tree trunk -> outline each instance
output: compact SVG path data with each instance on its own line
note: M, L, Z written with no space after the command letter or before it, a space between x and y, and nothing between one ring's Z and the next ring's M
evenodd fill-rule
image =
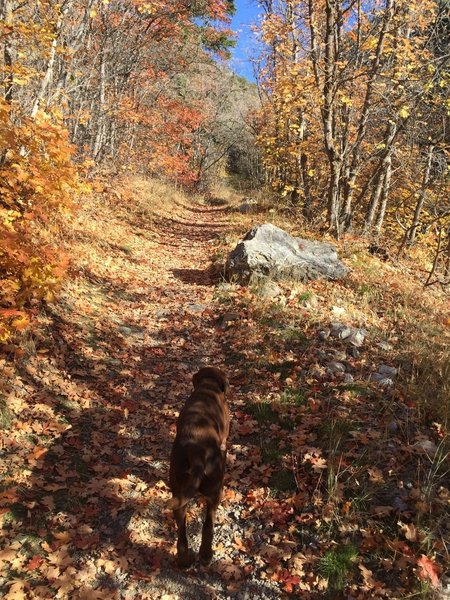
M330 170L328 192L328 206L327 217L329 230L339 237L340 186L340 181L342 166L342 157L338 151L335 130L336 125L335 112L336 62L337 58L336 53L338 46L335 39L336 21L336 0L326 0L326 19L325 54L322 120L323 118L325 148L329 163Z
M373 224L383 192L386 188L386 182L389 187L391 173L386 181L386 175L391 169L392 154L397 133L398 127L396 123L392 121L388 126L384 139L385 148L378 167L376 170L375 187L366 215L363 231L367 235L372 229ZM384 217L384 210L380 221L382 224ZM383 196L382 202L387 202L387 198ZM380 211L383 211L381 206Z
M338 237L340 233L339 223L340 203L340 182L342 163L336 160L330 162L330 178L328 192L328 223L331 231Z
M380 236L383 223L386 211L389 195L390 184L392 171L392 153L389 153L386 159L385 170L383 181L381 197L381 203L378 215L375 226L376 233L378 238Z
M353 147L349 169L344 187L344 213L341 219L343 223L350 223L351 219L353 192L361 161L361 151L362 143L365 137L372 101L373 92L377 78L379 74L385 39L391 21L393 16L393 0L386 0L385 12L382 26L377 43L376 51L372 63L366 88L364 100L358 127L356 139Z
M301 153L300 158L300 166L302 181L302 187L304 194L303 213L304 217L308 220L312 220L312 199L311 192L310 177L308 174L308 159L306 153Z
M67 2L63 8L62 8L55 27L54 36L51 46L50 54L44 76L42 80L35 100L31 112L31 117L34 119L44 98L47 89L53 77L53 73L59 34L63 23L64 17L71 5Z
M93 147L93 155L96 160L98 159L103 146L105 129L105 122L106 114L105 116L106 96L106 51L104 45L100 53L100 88L99 93L98 116L98 126L94 144Z
M367 235L371 232L376 213L379 205L384 177L385 173L383 167L379 171L377 176L375 189L372 195L370 203L367 211L363 229L363 233Z
M10 104L13 98L13 74L12 70L13 66L12 48L13 8L13 4L12 0L2 0L1 5L1 10L5 28L7 32L5 36L3 55L6 72L4 83L4 99Z
M423 176L421 188L419 192L419 198L416 205L412 223L407 235L407 245L411 245L414 243L419 222L424 203L426 199L426 191L429 183L434 146L435 145L430 144L428 152L426 167Z

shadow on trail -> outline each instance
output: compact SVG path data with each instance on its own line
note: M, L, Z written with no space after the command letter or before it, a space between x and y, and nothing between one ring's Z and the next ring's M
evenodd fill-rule
M183 597L211 598L214 590L207 591L208 582L227 587L220 573L198 567L186 575L174 567L175 528L172 515L166 511L168 463L177 409L191 391L191 374L210 360L210 339L204 335L203 330L214 325L207 317L195 316L190 329L171 323L161 323L157 333L161 345L157 347L120 335L114 322L99 323L91 314L83 321L71 316L69 307L65 306L63 315L55 311L51 313L52 328L44 356L33 369L25 368L22 374L31 392L30 406L36 406L36 433L53 437L52 445L40 445L37 436L34 457L29 458L31 474L12 508L17 526L15 534L24 541L30 556L41 555L43 542L52 556L65 556L61 576L68 567L75 573L91 568L98 558L112 562L115 571L98 569L92 589L108 589L124 598L130 577L138 581L142 592L159 581L160 589L176 591ZM39 576L38 584L52 590L59 589L59 577L47 578L44 574ZM42 417L49 409L54 416L46 425ZM250 593L258 593L253 582ZM101 283L109 288L107 280Z
M216 271L212 265L211 265L205 269L170 269L175 278L180 279L183 283L190 284L206 286L212 285L216 282L217 276Z
M197 205L187 206L179 202L175 202L175 205L184 210L186 210L191 213L202 215L204 214L210 217L215 214L222 214L226 211L230 209L230 207L227 201L223 199L217 199L219 203L215 204L211 203L208 205Z
M227 223L219 222L195 222L194 217L192 222L188 221L182 221L175 219L162 216L158 216L156 219L159 227L167 234L159 242L164 245L169 240L180 240L180 246L182 241L199 242L204 242L210 239L214 239L220 237L220 230L225 230Z
M80 314L79 302L63 299L48 312L49 321L36 356L23 364L21 375L27 387L29 412L33 419L30 437L34 446L26 460L30 474L22 485L16 487L14 503L11 507L12 521L5 529L6 538L19 543L29 557L42 557L42 569L32 572L33 584L47 590L45 597L91 598L91 592L109 590L113 598L126 598L131 585L151 599L170 593L185 598L209 599L228 589L229 581L214 569L195 568L187 574L174 568L175 525L171 514L166 511L168 464L177 411L190 392L192 374L202 366L217 358L212 349L215 321L209 314L196 314L186 319L178 304L179 298L171 283L156 280L148 283L148 290L141 291L140 282L113 279L84 269L82 284L76 290L88 309ZM209 223L197 228L167 220L166 225L173 239L204 242L217 235L219 224ZM171 307L167 318L156 319L151 328L139 327L135 307L159 299ZM172 269L173 276L187 285L212 285L210 269ZM226 592L229 597L241 598L246 589L250 597L275 598L263 583L242 581L239 592ZM80 573L90 573L86 583L62 596L61 587L69 580L77 579ZM0 584L0 595L9 590Z

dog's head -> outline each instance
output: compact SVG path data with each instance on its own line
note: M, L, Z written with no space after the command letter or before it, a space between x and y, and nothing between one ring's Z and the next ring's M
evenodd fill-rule
M221 392L227 393L229 387L229 383L227 378L225 374L219 368L213 367L204 367L198 372L193 376L193 381L194 389L198 389L203 384L207 383L207 379L215 383Z

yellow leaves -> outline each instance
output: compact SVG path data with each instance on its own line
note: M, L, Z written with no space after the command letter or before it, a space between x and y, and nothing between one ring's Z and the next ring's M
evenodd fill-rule
M19 76L14 76L13 79L13 83L16 85L22 86L27 84L28 82L28 80L23 78L17 77Z
M409 113L409 108L407 105L403 105L399 111L399 116L404 119L405 119L409 116L410 112Z
M19 331L22 331L28 327L30 320L26 312L13 309L0 309L0 342L4 343L9 340L12 334ZM3 293L0 297L0 302L2 299Z
M367 38L367 39L362 45L361 49L366 52L368 51L375 50L377 46L378 42L377 38L373 36L372 36Z
M11 548L7 548L0 550L0 567L5 568L5 563L12 562L17 554L17 550L10 547Z
M353 101L345 94L340 97L340 102L345 105L350 107L353 105Z
M29 317L26 315L18 319L13 320L12 323L12 327L16 330L18 331L22 331L27 328L30 322Z
M4 209L0 208L0 222L5 226L11 231L13 230L12 225L17 219L21 217L21 213L17 211L13 210Z

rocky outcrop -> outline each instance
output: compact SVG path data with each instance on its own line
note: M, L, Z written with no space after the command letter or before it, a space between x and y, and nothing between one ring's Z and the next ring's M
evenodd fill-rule
M348 268L339 260L335 247L329 243L294 237L290 235L285 231L269 223L256 226L249 231L244 238L228 256L226 267L227 276L241 283L245 283L267 277L277 280L283 280L287 279L301 281L323 278L337 281L348 273Z

